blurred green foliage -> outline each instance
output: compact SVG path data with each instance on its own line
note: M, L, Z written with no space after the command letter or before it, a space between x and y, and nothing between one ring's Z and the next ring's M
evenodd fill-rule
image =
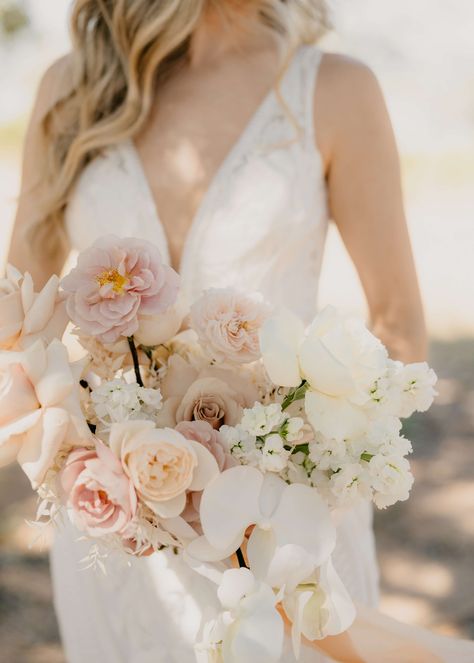
M2 36L9 37L18 33L29 25L29 18L25 8L22 3L16 2L13 0L0 0L0 33Z

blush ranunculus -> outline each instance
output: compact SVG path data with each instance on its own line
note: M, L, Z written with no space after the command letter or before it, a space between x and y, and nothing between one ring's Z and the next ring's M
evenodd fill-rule
M67 318L64 300L58 291L59 281L57 276L52 276L40 292L36 294L30 273L22 274L12 266L8 264L5 278L0 279L0 350L21 350L33 344L36 340L41 339L48 343L55 338L61 338L67 325Z
M122 469L121 463L114 453L100 441L95 439L95 449L80 448L71 452L68 457L59 477L64 502L68 509L69 516L78 529L94 537L115 533L126 535L126 530L136 512L137 498L133 485Z
M190 326L195 330L204 349L212 358L219 362L250 363L260 358L259 332L269 313L269 308L259 293L241 293L230 288L216 289L212 288L205 291L199 299L191 306Z
M164 264L159 250L151 243L133 238L120 238L109 234L99 239L88 249L79 255L77 266L62 280L61 284L67 296L66 305L69 316L82 332L98 337L103 343L113 343L121 336L131 337L139 327L138 315L150 316L164 313L176 302L179 286L179 275L169 266Z
M175 430L168 428L156 428L153 422L141 420L130 420L112 426L109 439L110 447L121 460L125 472L130 478L141 498L161 518L175 518L181 514L186 504L186 491L201 491L219 471L215 458L203 445L193 440L189 440Z

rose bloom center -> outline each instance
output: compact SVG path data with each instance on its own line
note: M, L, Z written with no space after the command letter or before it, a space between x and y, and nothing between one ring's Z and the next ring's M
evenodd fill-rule
M146 499L165 501L173 498L184 492L192 482L193 472L197 462L195 455L189 449L164 442L156 445L148 445L130 453L126 462L129 468L133 483Z
M104 271L97 275L96 279L100 287L111 285L114 292L118 294L122 294L125 287L129 282L128 277L120 273L117 268L112 268Z

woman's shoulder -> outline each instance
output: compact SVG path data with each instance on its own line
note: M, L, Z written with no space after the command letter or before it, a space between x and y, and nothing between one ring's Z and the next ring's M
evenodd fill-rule
M332 111L349 112L357 108L358 104L365 102L377 102L381 95L379 82L373 70L365 63L357 59L341 54L324 52L322 55L316 93L321 97L320 102L332 105Z
M55 60L46 70L43 74L40 81L37 92L34 113L39 120L46 115L55 105L58 101L66 96L71 91L73 78L72 73L72 58L71 54L66 54Z
M342 54L323 52L315 88L314 117L316 132L322 153L329 152L338 140L349 140L359 131L365 133L364 128L369 132L372 124L386 124L387 112L381 87L373 70L364 62Z

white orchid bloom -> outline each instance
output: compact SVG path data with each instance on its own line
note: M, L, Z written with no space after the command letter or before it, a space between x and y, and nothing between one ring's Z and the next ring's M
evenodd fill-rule
M344 585L334 568L331 558L323 565L295 587L293 591L286 591L282 600L283 609L292 623L292 641L295 657L299 656L302 634L310 641L320 640L328 636L337 635L347 630L354 621L356 614L356 609Z
M369 332L361 322L342 316L332 307L326 307L306 330L301 320L289 311L285 311L265 321L260 336L260 343L264 364L270 378L277 385L295 388L305 379L310 386L305 396L305 407L307 416L314 428L328 437L346 438L361 434L367 423L367 415L360 406L368 400L371 385L382 375L386 367L388 358L386 350L379 340Z
M251 525L257 525L249 539L249 547L254 537L269 537L277 547L289 544L298 545L310 555L314 565L319 566L327 560L335 547L336 531L327 506L313 488L299 484L288 484L273 473L263 474L254 467L237 466L227 470L212 480L204 490L201 501L200 512L203 535L190 543L187 549L189 556L205 561L222 560L236 551L243 541L245 530ZM269 551L271 547L267 546L263 550Z
M319 568L314 563L312 555L299 546L291 544L278 547L275 542L275 538L270 536L267 531L257 530L248 542L247 553L251 569L259 579L281 593L283 609L292 623L292 640L295 657L298 659L302 634L309 640L321 639L329 635L335 635L344 631L350 626L355 616L355 608L329 557Z
M276 607L278 599L271 587L257 580L249 568L227 569L223 574L217 593L224 610L214 621L205 624L203 641L197 646L198 661L205 663L248 663L253 660L262 663L276 663L281 659L284 637L284 625L283 620Z

